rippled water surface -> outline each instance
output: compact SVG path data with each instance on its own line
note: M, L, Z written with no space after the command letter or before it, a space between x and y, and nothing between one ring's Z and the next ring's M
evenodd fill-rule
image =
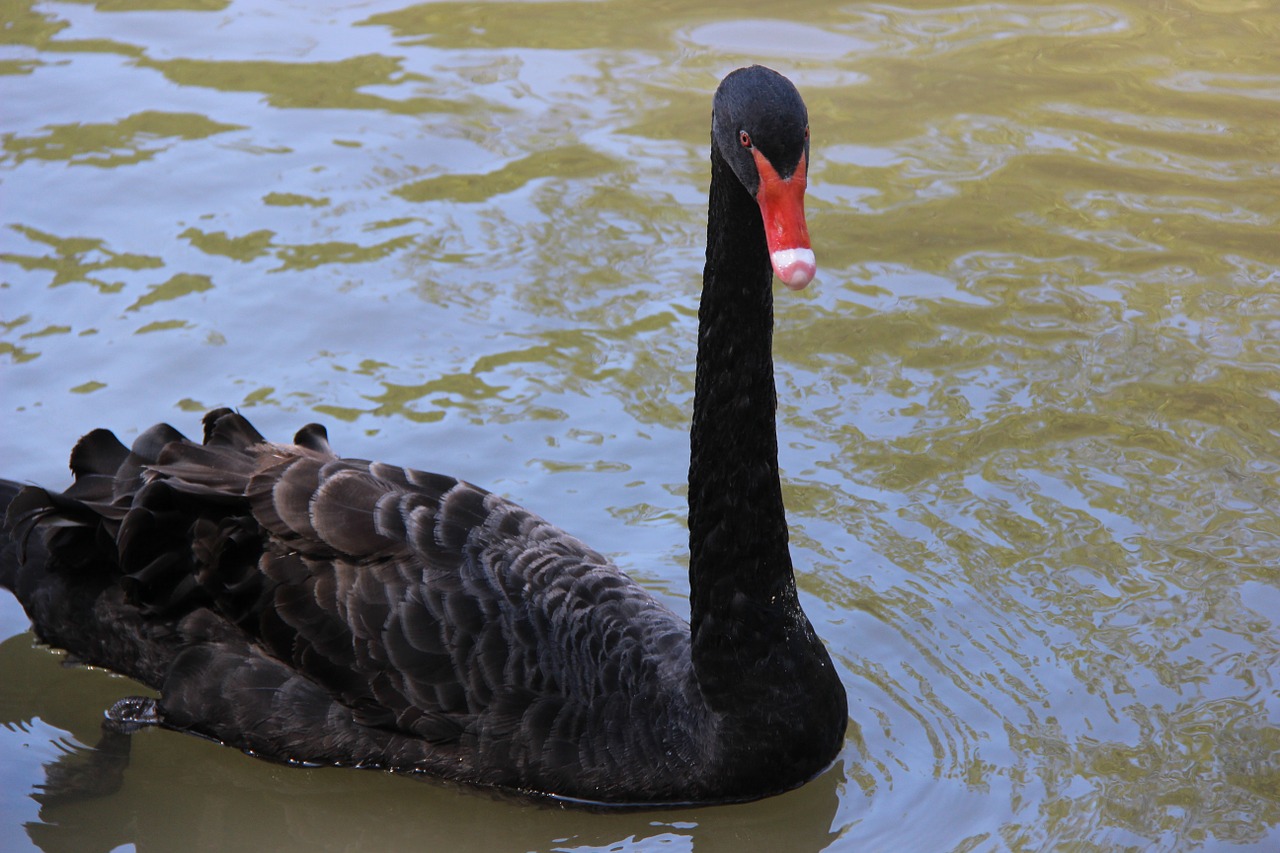
M139 686L106 673L70 667L35 643L11 595L0 604L0 848L59 850L903 850L939 851L1276 849L1280 842L1280 10L1265 0L993 4L553 2L430 3L161 0L26 3L0 2L0 462L5 476L61 486L73 440L97 424L128 438L159 419L194 434L205 407L236 405L275 439L322 419L339 451L458 474L517 499L604 550L675 608L686 608L683 482L706 202L709 98L723 72L756 60L788 73L808 100L814 137L808 212L821 274L805 293L778 293L776 346L784 481L805 607L843 672L853 725L839 762L810 786L768 802L635 816L565 812L373 773L282 768L173 732L142 732L118 792L61 805L33 800L58 757L96 743L101 709Z

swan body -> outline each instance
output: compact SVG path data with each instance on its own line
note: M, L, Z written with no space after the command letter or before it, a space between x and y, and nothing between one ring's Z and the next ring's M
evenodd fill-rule
M160 694L115 708L114 715L199 734L277 761L383 768L582 802L622 805L670 805L748 800L794 788L826 768L842 746L847 714L845 690L797 599L778 475L772 357L772 274L793 288L807 285L815 270L802 210L809 137L804 103L789 81L768 69L754 67L730 73L717 92L713 110L712 178L693 423L689 497L691 620L688 624L580 540L498 495L452 477L335 455L321 426L305 426L288 445L267 442L243 417L225 408L208 413L199 444L160 424L126 448L106 429L87 433L72 452L73 485L62 494L3 482L0 498L9 505L0 555L0 584L16 593L42 641L142 682Z

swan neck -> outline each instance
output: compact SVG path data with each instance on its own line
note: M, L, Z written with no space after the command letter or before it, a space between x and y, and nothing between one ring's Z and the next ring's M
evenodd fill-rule
M706 263L700 310L689 486L690 575L694 632L708 615L747 601L768 609L795 602L795 593L777 459L776 396L771 348L773 319L772 270L759 207L713 146Z

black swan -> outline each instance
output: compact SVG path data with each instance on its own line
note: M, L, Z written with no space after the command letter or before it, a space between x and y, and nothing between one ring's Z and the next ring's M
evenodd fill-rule
M816 271L802 210L809 146L807 109L790 80L758 65L728 74L714 95L708 237L701 304L689 480L691 625L672 613L601 555L524 508L453 477L335 456L320 425L305 426L290 444L270 444L241 416L225 408L205 415L203 444L192 443L167 424L152 427L127 450L107 429L89 432L71 453L74 482L63 494L5 481L0 499L8 505L0 568L0 584L16 593L41 641L149 685L160 697L123 699L107 715L121 725L155 724L208 737L257 755L288 762L381 768L583 803L640 806L744 801L793 789L828 767L841 747L847 722L847 697L829 655L799 606L778 474L772 341L772 273L793 289L804 288Z

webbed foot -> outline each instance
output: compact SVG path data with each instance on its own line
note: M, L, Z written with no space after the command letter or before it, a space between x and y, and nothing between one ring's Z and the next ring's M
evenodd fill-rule
M131 696L120 699L104 712L103 729L123 734L131 734L145 727L162 724L162 716L158 703L153 697Z
M45 767L45 782L37 787L33 797L43 808L54 808L73 803L100 798L117 792L123 785L125 769L129 766L133 733L146 726L160 723L160 715L155 700L144 697L128 697L118 701L104 713L100 740L92 747L74 745Z

